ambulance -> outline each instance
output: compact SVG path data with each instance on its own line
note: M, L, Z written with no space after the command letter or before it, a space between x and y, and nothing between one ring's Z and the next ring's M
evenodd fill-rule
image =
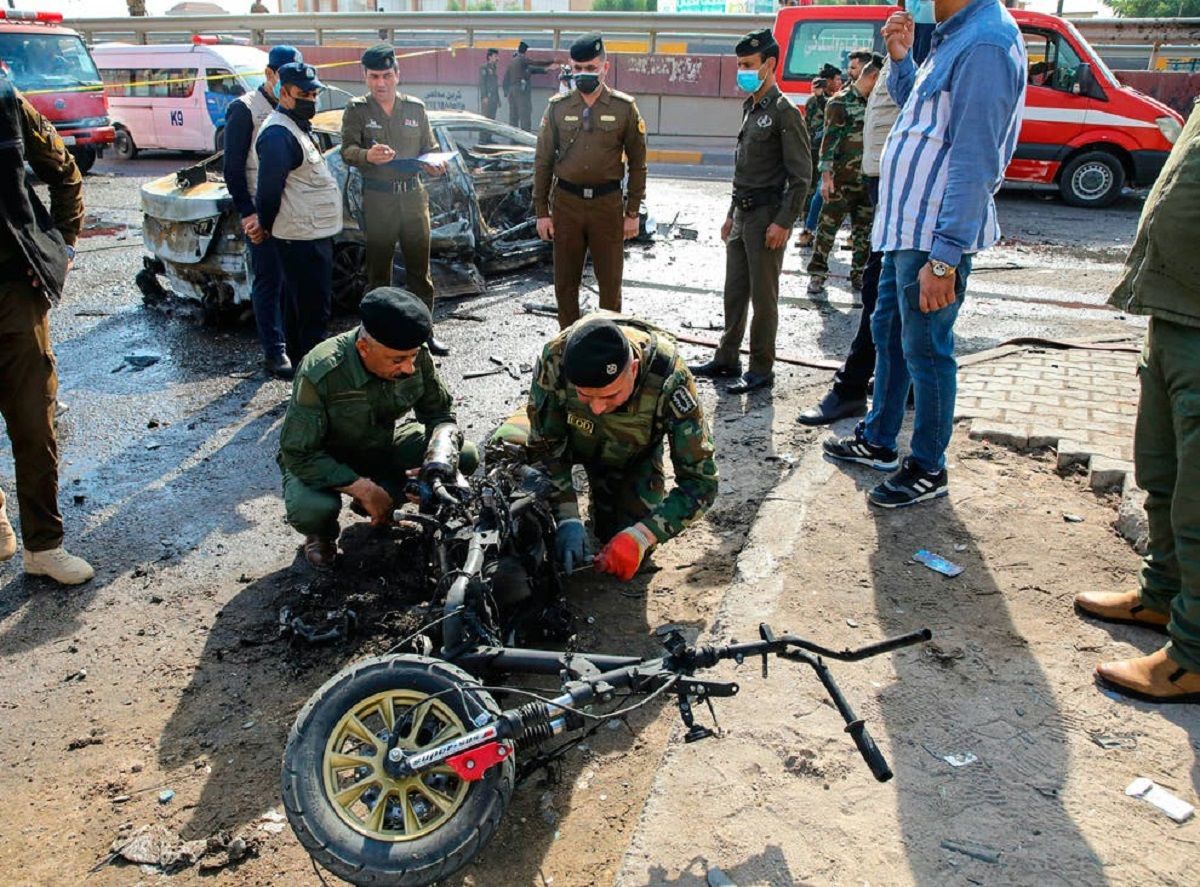
M1121 83L1071 23L1056 16L1012 8L1012 14L1024 37L1030 69L1019 142L1005 176L1008 182L1057 187L1066 203L1086 207L1104 207L1117 200L1126 185L1141 187L1152 185L1182 129L1183 118L1168 106ZM781 49L779 88L801 105L811 93L811 80L826 62L845 70L849 53L863 47L887 53L879 30L896 6L802 6L781 8L773 30Z
M211 153L223 150L226 108L240 96L259 88L265 81L264 71L269 55L242 39L213 35L196 35L190 44L139 45L108 43L96 46L92 51L106 88L116 134L115 152L120 159L133 159L142 148Z
M33 106L53 124L75 158L82 172L86 173L115 138L100 77L83 41L76 32L61 26L62 13L0 9L0 67Z

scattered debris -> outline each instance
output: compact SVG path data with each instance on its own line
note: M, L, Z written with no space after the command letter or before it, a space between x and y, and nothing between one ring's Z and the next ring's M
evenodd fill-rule
M1124 790L1127 796L1139 798L1151 804L1177 823L1183 823L1190 819L1195 813L1195 807L1157 784L1152 780L1146 777L1138 777Z
M495 368L477 371L465 372L462 376L462 380L469 380L501 374L505 372L504 368L498 367Z
M174 832L161 825L144 825L128 837L119 837L112 843L109 856L95 867L93 872L117 860L143 866L152 866L166 873L176 872L200 863L200 872L208 873L237 863L257 853L261 842L260 838L231 837L227 832L220 832L205 839L184 841Z
M855 620L851 618L847 618L845 621L848 626L852 628L859 628L859 623Z
M944 839L940 845L943 849L962 854L974 859L991 864L999 863L1000 851L983 845L970 842L962 842L949 839Z
M1137 748L1137 740L1133 735L1125 734L1111 734L1101 733L1091 735L1092 741L1104 750L1130 750Z
M480 315L459 311L455 311L447 314L445 317L460 320L478 322L486 322L486 318Z
M272 809L266 812L260 819L259 830L268 834L279 834L286 828L286 819L285 815L277 810Z
M166 804L173 800L176 795L175 789L164 789L159 793L158 798L159 804Z
M736 887L735 883L719 868L713 867L708 870L706 880L708 887Z
M1081 523L1085 521L1084 517L1080 515L1072 513L1063 513L1062 517L1065 522L1072 523Z
M957 768L966 766L975 763L979 760L976 755L970 752L959 754L943 755L942 759L951 766Z
M959 543L954 545L955 552L961 552L966 551L968 546L963 543Z
M958 577L965 569L931 552L923 549L916 552L913 556L914 561L926 566L930 569L951 578Z
M935 640L927 644L925 648L926 655L944 664L948 664L956 660L965 658L965 651L960 647L954 647L946 649L939 645Z
M92 728L87 736L78 737L70 741L67 746L67 750L72 751L95 745L103 744L104 740L104 730L101 728Z
M111 372L115 373L120 372L128 367L131 372L140 372L156 364L162 359L160 354L145 353L143 354L132 354L124 356L122 363Z
M320 629L310 626L298 616L294 615L290 607L284 606L279 613L280 634L295 639L301 639L311 644L328 643L348 637L354 632L358 621L357 613L349 608L327 611L325 615L325 627Z
M63 682L82 681L86 679L87 675L87 668L82 668L64 677Z

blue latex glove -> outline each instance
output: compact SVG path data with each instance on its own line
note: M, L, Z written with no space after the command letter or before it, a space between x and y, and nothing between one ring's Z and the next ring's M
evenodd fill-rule
M582 564L587 555L586 531L580 519L574 518L561 521L558 525L555 541L556 556L564 571L569 574L578 566Z

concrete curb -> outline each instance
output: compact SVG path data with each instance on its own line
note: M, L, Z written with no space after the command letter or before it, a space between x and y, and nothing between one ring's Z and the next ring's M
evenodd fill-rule
M703 166L733 166L735 156L730 152L707 152L699 150L681 149L647 149L647 162L657 164Z

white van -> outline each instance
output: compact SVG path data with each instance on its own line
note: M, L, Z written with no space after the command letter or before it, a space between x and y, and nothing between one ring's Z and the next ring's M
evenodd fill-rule
M162 149L210 153L223 149L225 114L228 105L238 97L262 86L269 55L259 49L218 38L198 35L191 44L139 45L112 43L97 45L91 52L105 85L112 122L116 130L114 150L121 159L133 159L140 149Z

